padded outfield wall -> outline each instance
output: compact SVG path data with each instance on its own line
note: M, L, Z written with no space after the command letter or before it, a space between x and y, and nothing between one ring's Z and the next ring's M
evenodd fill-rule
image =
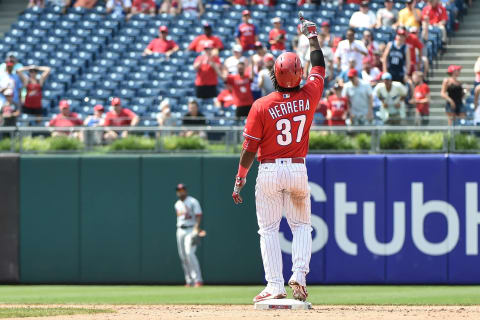
M187 183L191 195L199 199L204 210L204 228L209 232L198 253L206 283L226 284L263 283L263 276L254 204L254 180L257 165L249 175L247 186L243 192L245 203L235 207L231 198L234 174L238 165L238 157L178 156L137 156L22 156L19 161L20 235L20 283L183 283L183 276L176 248L174 203L176 199L174 187L179 182ZM478 203L480 175L480 156L444 155L364 155L329 156L311 155L307 161L312 193L313 252L309 283L480 283L479 229L480 209ZM285 277L289 276L291 235L285 222L281 221L281 239L284 259Z

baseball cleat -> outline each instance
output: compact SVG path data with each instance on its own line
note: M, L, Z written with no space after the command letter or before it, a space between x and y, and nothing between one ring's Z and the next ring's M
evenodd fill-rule
M293 280L292 280L288 282L289 286L291 287L293 291L293 295L294 299L302 301L306 301L308 294L306 287L301 285L297 282Z
M203 286L203 282L196 282L194 285L194 287L199 288L197 287L202 287Z
M282 299L287 297L287 295L286 293L282 293L278 294L275 295L265 290L264 290L253 299L253 301L254 303L266 300L277 299Z

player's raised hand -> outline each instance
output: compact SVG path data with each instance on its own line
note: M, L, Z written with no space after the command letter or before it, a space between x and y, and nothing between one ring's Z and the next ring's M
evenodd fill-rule
M302 25L302 33L310 39L311 38L317 37L317 30L316 25L315 23L305 19L303 16L303 13L300 11L298 14L299 19Z
M235 204L243 203L243 199L240 195L241 188L242 189L246 182L246 178L242 178L237 176L235 179L234 189L232 195L233 201L234 199Z

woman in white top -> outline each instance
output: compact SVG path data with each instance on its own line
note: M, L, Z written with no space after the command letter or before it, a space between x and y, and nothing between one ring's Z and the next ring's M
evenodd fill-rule
M194 16L200 17L205 11L204 6L202 0L178 0L177 14L179 14L183 11L184 13L188 13Z

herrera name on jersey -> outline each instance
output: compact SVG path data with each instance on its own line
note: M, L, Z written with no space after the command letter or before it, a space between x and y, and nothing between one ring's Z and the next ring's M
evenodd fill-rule
M310 103L308 99L307 99L305 103L305 100L294 100L290 102L282 103L274 106L268 109L269 112L273 120L282 117L291 113L294 113L306 111L310 110Z

